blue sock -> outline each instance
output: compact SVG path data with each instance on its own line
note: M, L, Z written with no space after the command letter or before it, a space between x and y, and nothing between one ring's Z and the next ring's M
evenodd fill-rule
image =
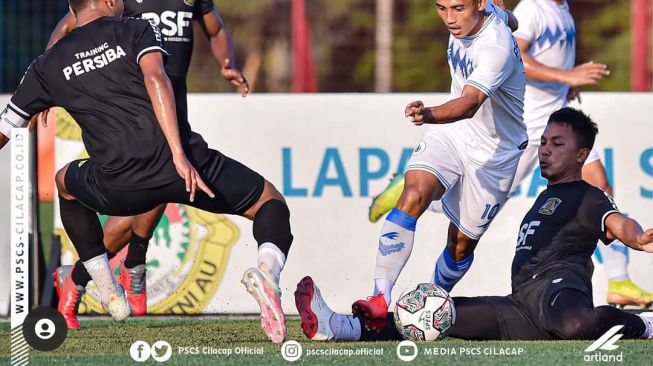
M388 215L385 221L379 241L375 277L375 294L379 292L383 293L387 304L390 304L391 294L392 289L400 273L410 256L412 249L416 224L416 219L394 207Z
M456 261L451 257L446 247L436 262L435 272L433 282L447 291L450 292L457 283L465 274L471 266L473 261L474 256L473 253L466 258L460 261Z

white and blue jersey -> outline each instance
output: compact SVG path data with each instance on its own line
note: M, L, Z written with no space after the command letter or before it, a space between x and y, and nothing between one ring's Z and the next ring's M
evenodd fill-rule
M512 149L518 147L527 139L525 126L523 120L523 104L525 89L525 76L519 48L504 20L500 19L497 12L491 12L480 31L473 35L458 39L450 35L447 53L452 80L451 91L451 99L461 98L463 89L467 84L480 90L489 97L471 119L456 122L467 125L470 133L479 139L481 149L485 150L488 158L498 149Z
M441 200L443 212L464 234L473 239L479 239L487 229L507 198L527 136L523 116L523 102L525 90L525 76L520 52L510 30L498 12L491 11L487 17L482 27L476 34L460 39L450 36L447 54L452 78L451 99L461 98L464 87L468 85L485 93L488 97L473 117L452 123L429 125L420 143L411 156L406 170L419 170L429 172L436 176L446 190Z
M557 69L568 70L575 67L576 31L573 16L571 16L567 2L559 4L552 0L522 0L513 11L519 22L519 29L513 33L515 37L528 41L530 45L527 50L527 54L543 65ZM527 78L524 112L524 120L528 128L529 138L532 143L539 144L540 137L550 114L567 105L566 96L569 88L567 84L555 82L536 80Z

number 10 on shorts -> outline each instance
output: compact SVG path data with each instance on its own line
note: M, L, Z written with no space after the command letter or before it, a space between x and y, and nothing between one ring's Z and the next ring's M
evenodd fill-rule
M486 219L491 221L496 215L499 209L500 205L500 203L497 204L493 206L490 204L486 204L485 207L484 211L481 217L481 219Z

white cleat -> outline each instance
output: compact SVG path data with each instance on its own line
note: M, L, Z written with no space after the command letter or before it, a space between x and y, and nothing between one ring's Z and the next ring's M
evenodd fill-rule
M280 292L278 286L271 281L265 274L257 268L248 268L245 272L241 281L245 286L247 290L254 298L258 302L261 312L261 325L265 333L273 342L278 344L283 343L287 333L285 318L280 301Z
M647 339L653 339L653 312L643 312L639 314L639 315L645 323L646 329L647 330L649 335Z
M330 325L330 321L334 313L324 301L319 290L310 276L305 276L298 284L295 293L295 303L301 318L301 327L306 337L312 340L330 340L334 339L334 334Z
M106 303L102 302L103 308L111 315L114 320L120 321L124 320L129 316L131 312L131 308L127 300L124 289L121 285L116 285L117 291L111 295Z

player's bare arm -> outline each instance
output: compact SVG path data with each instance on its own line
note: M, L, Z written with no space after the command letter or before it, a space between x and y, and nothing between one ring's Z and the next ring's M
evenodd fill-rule
M140 60L139 64L143 73L145 85L149 96L151 100L154 112L172 152L174 164L179 174L186 182L186 189L190 194L190 202L194 201L196 189L199 188L213 198L214 194L204 182L196 170L187 159L180 140L172 87L164 69L162 53L152 52L143 56Z
M205 33L209 39L211 50L214 57L221 65L221 75L227 80L237 87L238 87L243 97L247 95L249 91L249 85L244 75L235 67L235 55L233 43L230 34L224 26L223 22L217 10L214 9L207 13L201 18L200 22Z
M617 239L634 250L645 251L653 254L653 227L644 231L638 222L619 213L610 214L605 220L605 224L607 229L607 239L612 240Z
M518 20L514 15L513 13L508 10L504 9L508 15L508 25L512 32L516 31L518 29L519 25Z
M572 87L591 85L597 85L599 81L610 74L608 67L604 64L596 63L592 61L579 65L570 70L565 70L549 67L539 62L529 55L527 51L531 44L528 41L518 37L515 37L520 49L527 77L536 80L556 82L567 84Z
M46 47L46 49L49 49L61 39L75 28L76 20L75 15L70 10L57 24L55 28L52 32Z
M405 108L405 117L412 117L411 122L417 126L424 124L446 124L473 117L482 104L487 99L487 95L480 90L470 85L466 85L463 90L461 97L449 101L439 106L433 107L425 107L422 101L416 101L411 103Z

